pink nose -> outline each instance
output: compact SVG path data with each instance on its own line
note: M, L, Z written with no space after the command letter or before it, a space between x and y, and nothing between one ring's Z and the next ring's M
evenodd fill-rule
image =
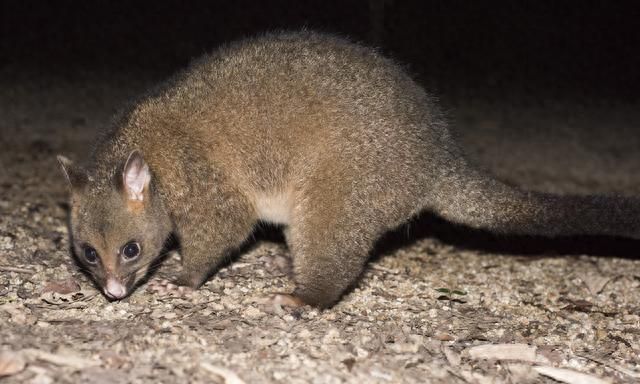
M104 288L104 291L107 296L112 299L120 299L126 296L126 287L120 283L120 282L113 278L109 278Z

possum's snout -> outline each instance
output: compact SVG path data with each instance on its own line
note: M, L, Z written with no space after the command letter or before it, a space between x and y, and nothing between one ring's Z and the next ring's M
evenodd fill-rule
M106 296L112 299L116 300L124 298L127 294L127 289L125 285L113 278L109 278L104 288L104 292Z

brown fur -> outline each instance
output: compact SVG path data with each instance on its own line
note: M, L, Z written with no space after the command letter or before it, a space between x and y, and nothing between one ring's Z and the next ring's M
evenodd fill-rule
M287 241L293 254L294 294L309 304L328 306L335 302L360 273L375 240L425 208L453 221L499 232L557 235L579 233L639 236L637 200L556 197L528 194L507 186L470 168L457 148L433 98L426 93L398 65L373 50L330 36L308 32L270 34L232 44L200 59L117 116L112 127L100 141L86 172L62 161L73 187L71 216L74 244L79 253L84 242L96 247L105 263L90 268L101 285L107 276L116 276L130 288L142 273L133 273L156 257L169 233L175 233L181 241L184 272L179 281L197 288L209 272L246 239L260 218L284 222ZM152 174L146 197L134 210L124 199L120 174L131 151L140 151ZM129 266L118 258L117 249L132 238L142 243L142 258Z

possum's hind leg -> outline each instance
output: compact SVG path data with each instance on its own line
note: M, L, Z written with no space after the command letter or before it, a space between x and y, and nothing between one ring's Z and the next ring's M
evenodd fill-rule
M335 303L342 295L359 277L367 260L371 249L379 233L376 223L380 222L379 218L368 217L366 210L361 208L362 202L347 193L338 193L340 186L333 187L324 183L320 183L306 187L307 193L302 193L297 197L292 219L288 233L288 240L293 258L293 276L296 286L293 296L307 304L322 307L328 307Z
M367 239L362 239L362 231L351 223L340 222L334 218L324 217L331 220L317 226L299 223L302 228L297 228L292 231L291 247L293 254L293 275L296 287L293 296L301 299L304 303L321 307L328 307L338 300L341 296L358 278L368 257L372 242Z

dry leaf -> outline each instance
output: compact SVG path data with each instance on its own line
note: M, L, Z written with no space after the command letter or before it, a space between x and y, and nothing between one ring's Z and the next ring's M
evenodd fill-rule
M50 292L54 292L60 294L69 294L80 290L80 286L75 280L70 278L65 280L55 281L48 282L45 286L42 291L43 293Z
M55 292L44 292L40 298L45 302L52 305L57 305L63 308L82 308L86 306L86 301L90 300L97 295L96 290L82 290L80 291L74 292L66 294L62 294Z
M7 351L0 353L0 377L10 376L18 373L24 370L26 364L23 358L19 354L12 352Z
M546 376L558 381L570 384L609 384L610 381L601 379L595 376L590 375L572 370L552 367L548 366L539 366L532 368L542 375Z
M536 362L536 347L523 344L496 344L494 345L489 344L485 345L475 346L466 350L471 358L476 359L514 360L532 362Z
M589 291L592 295L596 295L602 291L607 284L611 279L611 277L599 275L600 274L580 274L580 278L586 286Z

